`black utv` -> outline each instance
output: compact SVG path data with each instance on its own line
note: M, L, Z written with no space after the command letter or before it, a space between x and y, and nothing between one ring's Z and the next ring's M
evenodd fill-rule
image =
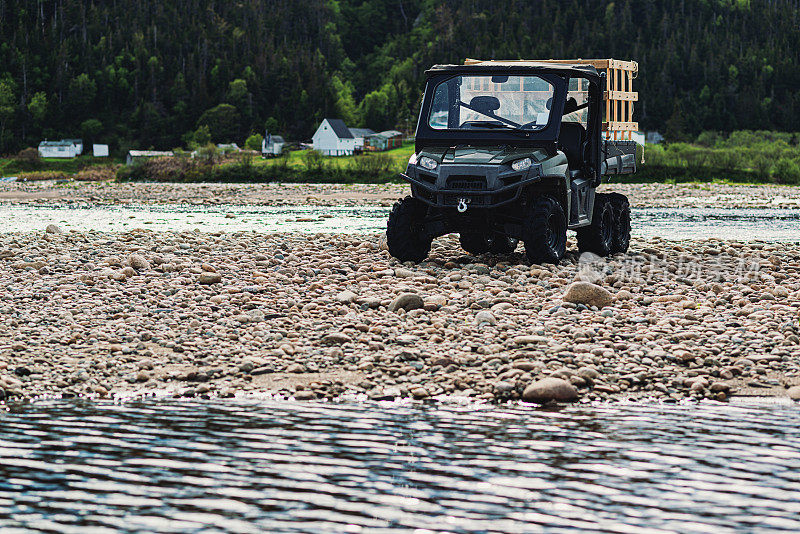
M411 184L412 195L394 204L387 224L387 243L390 254L401 261L420 262L428 256L433 238L458 232L463 249L472 254L513 252L521 240L530 263L557 263L565 254L567 229L577 230L578 249L603 256L627 250L630 237L630 210L627 198L618 194L600 194L595 192L605 175L635 172L635 144L630 141L605 141L602 108L605 95L605 77L594 66L527 62L489 62L463 65L437 65L426 72L427 80L416 133L415 150L402 177Z

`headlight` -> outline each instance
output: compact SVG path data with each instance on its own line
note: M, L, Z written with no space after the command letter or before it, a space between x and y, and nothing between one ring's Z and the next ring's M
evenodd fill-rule
M512 169L516 171L522 171L526 170L531 167L532 163L531 158L525 158L515 161L511 165Z
M433 170L437 168L438 164L434 159L426 156L424 156L419 159L419 164L423 167L429 170Z
M409 157L408 164L409 165L415 165L417 162L417 154L415 153L411 153L413 154Z

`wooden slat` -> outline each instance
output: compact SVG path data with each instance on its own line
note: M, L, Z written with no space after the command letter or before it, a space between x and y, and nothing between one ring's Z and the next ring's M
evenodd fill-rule
M471 58L467 58L464 63L465 65L488 64L521 63L542 63L572 65L590 65L600 69L606 69L613 68L628 71L638 71L638 63L634 61L626 61L610 59L558 59L536 60L482 60Z
M608 131L638 131L638 122L606 121L608 122L603 122L603 130Z

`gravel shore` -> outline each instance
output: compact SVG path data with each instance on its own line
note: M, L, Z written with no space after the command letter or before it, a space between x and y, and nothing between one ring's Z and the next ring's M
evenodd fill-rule
M539 402L558 400L728 398L732 395L800 396L800 245L710 241L680 242L634 239L629 253L605 259L578 255L571 240L567 259L558 266L525 265L521 254L499 257L464 255L453 237L438 239L427 262L405 266L390 258L379 236L170 232L66 233L51 226L47 231L0 235L0 284L5 292L0 307L0 394L4 397L112 395L161 390L187 396L267 391L310 400L358 393L372 399L429 398L446 394L498 401L524 399ZM114 186L110 190L135 190L136 185Z
M237 204L280 206L310 205L329 206L391 206L398 198L408 194L408 186L404 184L371 185L367 184L342 185L330 184L203 184L84 182L55 183L50 182L0 183L0 202L41 205L94 204L148 204L183 203L200 205ZM800 208L800 186L708 184L611 184L600 186L603 191L615 191L628 195L633 207L716 208Z

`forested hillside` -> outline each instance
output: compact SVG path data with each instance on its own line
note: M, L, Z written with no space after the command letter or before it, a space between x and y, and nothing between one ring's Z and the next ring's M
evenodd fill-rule
M214 141L241 141L250 133L268 127L293 139L308 139L322 116L339 116L351 124L371 127L413 129L425 68L436 62L460 62L466 57L501 58L618 57L640 61L638 119L645 128L660 129L676 139L705 130L764 129L797 130L800 118L800 1L796 0L389 0L239 0L176 0L165 2L134 0L0 0L0 152L9 153L47 138L74 137L110 142L116 151L132 147L172 148L190 142L199 126L207 125Z

